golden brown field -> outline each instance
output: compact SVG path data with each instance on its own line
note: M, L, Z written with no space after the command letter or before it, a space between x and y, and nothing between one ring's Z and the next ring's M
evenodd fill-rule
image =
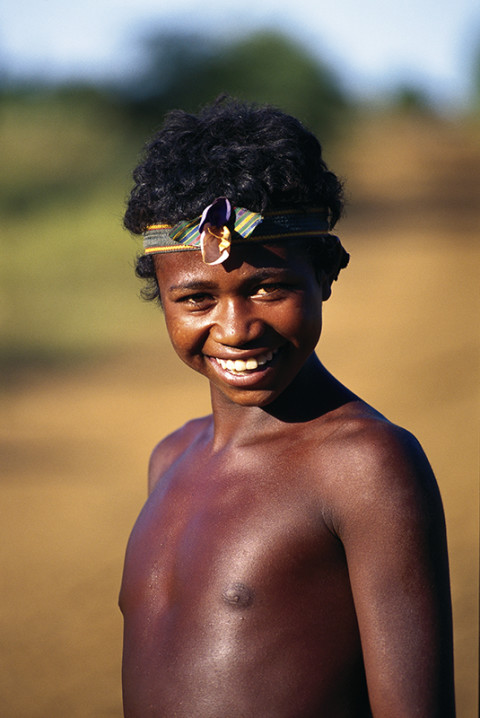
M151 321L151 335L140 331L136 348L129 346L103 361L57 372L30 371L19 376L1 395L2 505L0 570L2 579L0 713L3 718L112 718L121 716L120 673L122 624L116 604L125 545L131 527L145 497L147 455L156 441L191 416L209 411L207 387L174 357L166 344L160 313L146 306L142 309ZM458 717L471 718L476 714L478 661L477 584L478 550L478 366L480 142L477 135L455 127L384 120L362 126L336 162L347 177L353 198L351 210L338 229L352 258L326 306L324 335L317 351L329 370L390 418L412 430L422 442L437 475L445 505L449 538L454 609ZM125 237L126 254L132 250Z

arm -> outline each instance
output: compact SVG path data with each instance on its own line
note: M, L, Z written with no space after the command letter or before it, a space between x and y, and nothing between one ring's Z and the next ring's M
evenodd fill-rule
M362 434L349 458L348 496L344 495L338 530L345 549L362 644L369 695L374 718L452 718L455 714L454 704L451 611L445 526L441 501L432 471L417 441L405 431L387 424Z

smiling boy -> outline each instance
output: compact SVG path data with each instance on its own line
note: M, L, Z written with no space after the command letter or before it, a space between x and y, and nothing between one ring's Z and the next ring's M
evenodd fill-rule
M208 378L213 414L191 421L156 445L149 466L149 497L133 529L127 549L120 602L124 618L123 692L125 718L343 718L454 717L450 594L443 510L436 483L426 458L412 435L391 423L335 379L314 354L322 329L322 305L349 256L331 231L342 211L342 185L324 164L319 143L297 120L273 108L244 105L229 99L204 109L198 116L173 111L149 146L138 169L125 218L126 228L144 236L145 254L138 259L137 273L148 280L147 296L160 299L172 345L185 364Z

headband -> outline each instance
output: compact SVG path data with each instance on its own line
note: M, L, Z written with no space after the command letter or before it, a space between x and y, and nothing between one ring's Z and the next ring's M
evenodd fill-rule
M268 212L263 215L241 207L233 207L227 198L221 196L205 209L201 216L189 221L183 221L173 226L168 224L154 224L147 227L144 233L144 251L146 255L157 253L200 249L204 263L211 265L223 263L229 255L232 242L252 241L265 242L283 239L311 237L321 235L333 236L328 233L329 228L327 211L323 209L313 209L300 213L294 210L285 210L277 212Z

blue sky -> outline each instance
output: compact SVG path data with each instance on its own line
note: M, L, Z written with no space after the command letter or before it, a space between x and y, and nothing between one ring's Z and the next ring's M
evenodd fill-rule
M132 71L142 60L141 38L153 31L184 30L206 34L214 43L217 38L238 38L261 28L277 29L290 35L335 69L347 87L361 94L371 95L400 82L415 83L441 102L463 102L470 92L471 70L475 50L480 47L480 3L476 0L338 0L326 2L319 0L212 0L201 2L193 0L85 0L71 3L65 0L4 0L0 7L0 67L12 75L33 75L57 78L80 77L92 78L119 77Z

